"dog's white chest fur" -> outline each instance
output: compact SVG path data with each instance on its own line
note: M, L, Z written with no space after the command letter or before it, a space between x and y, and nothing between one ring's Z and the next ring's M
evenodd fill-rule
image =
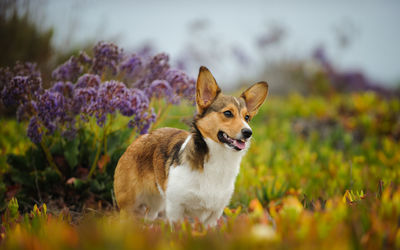
M202 171L194 170L188 165L184 164L180 166L172 167L169 172L168 183L165 195L167 216L170 221L175 221L180 220L187 216L193 218L197 218L205 224L213 226L221 215L223 211L224 207L228 205L234 190L234 183L240 167L240 163L245 151L237 152L228 147L215 142L210 139L205 138L209 151L209 157ZM185 148L185 142L181 148ZM186 142L191 138L189 137Z

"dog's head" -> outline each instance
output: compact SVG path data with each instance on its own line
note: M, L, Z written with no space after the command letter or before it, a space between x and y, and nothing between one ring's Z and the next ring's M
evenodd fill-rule
M256 114L266 98L268 91L268 84L265 82L256 83L246 90L238 97L229 96L222 94L220 89L211 73L207 68L202 66L200 69L196 87L196 100L198 116L196 125L203 137L209 138L216 142L224 145L229 148L239 151L246 149L249 144L249 140L252 135L252 131L248 123Z

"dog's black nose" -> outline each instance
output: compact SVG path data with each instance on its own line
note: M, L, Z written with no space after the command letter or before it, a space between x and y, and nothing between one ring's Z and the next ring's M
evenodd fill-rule
M241 130L241 132L244 138L246 138L246 139L251 137L252 133L252 130L247 128L245 128Z

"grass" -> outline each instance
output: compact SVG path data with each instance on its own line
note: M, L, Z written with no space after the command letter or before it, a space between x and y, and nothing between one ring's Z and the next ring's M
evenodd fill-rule
M278 249L295 248L330 248L350 249L365 248L400 248L400 122L398 116L400 112L400 100L388 100L369 92L352 94L339 94L328 97L316 96L304 97L296 94L286 97L273 97L269 98L251 124L254 134L251 148L243 160L230 206L226 209L216 228L205 228L199 223L182 222L172 228L161 220L150 224L113 211L90 210L81 215L79 222L73 221L67 209L60 212L48 211L45 205L33 208L30 214L19 214L17 201L13 200L2 216L1 247L7 249L17 248L64 249L76 248L91 249L155 248L160 249L225 249L274 248ZM26 138L19 135L24 133L23 128L12 120L2 120L0 144L4 147L1 156L3 170L5 153L22 153L28 142ZM171 108L166 118L157 127L167 126L189 128L182 120L189 120L195 108L187 105ZM6 134L20 134L13 137Z

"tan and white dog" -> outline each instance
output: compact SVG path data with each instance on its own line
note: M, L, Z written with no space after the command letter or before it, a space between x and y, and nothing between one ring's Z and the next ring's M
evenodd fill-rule
M114 183L114 191L118 205L121 210L126 210L150 220L166 216L170 222L176 222L186 217L198 220L208 226L214 226L223 212L224 207L228 205L234 190L234 183L239 171L241 159L249 147L252 131L248 123L257 112L267 96L269 85L265 82L260 82L255 84L242 93L239 98L222 94L213 76L206 67L201 67L196 86L196 97L197 113L192 124L191 132L173 128L162 128L141 136L132 143L121 157L115 170Z

